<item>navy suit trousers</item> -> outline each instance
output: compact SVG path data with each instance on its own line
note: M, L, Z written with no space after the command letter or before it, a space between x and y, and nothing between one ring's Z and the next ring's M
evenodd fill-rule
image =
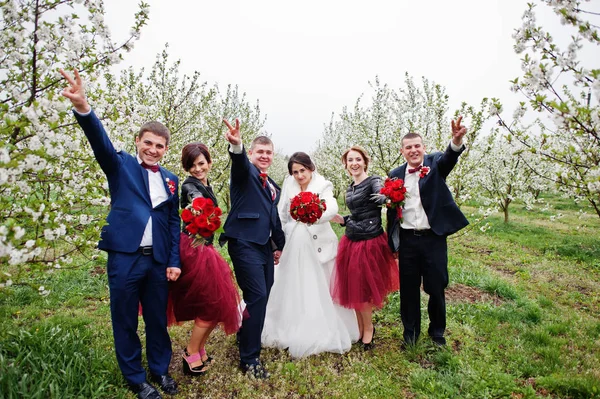
M400 229L400 243L399 256L401 315L404 331L403 335L406 342L415 343L420 335L421 327L420 289L422 280L424 291L429 295L428 310L430 322L428 331L429 335L434 338L443 337L446 326L446 308L444 291L448 284L447 255L447 247L446 236L439 236L430 232L426 235L417 236L413 234L412 230L406 230Z
M107 269L110 293L110 305L113 331L117 360L123 376L129 384L138 384L146 381L146 372L142 366L141 343L137 333L139 304L141 303L145 325L146 337L146 352L149 368L152 374L163 375L167 373L172 354L171 343L167 330L166 312L168 293L168 282L166 278L166 265L157 263L152 256L145 256L139 253L133 254L109 251Z
M270 244L261 245L242 240L230 239L228 241L228 252L232 261L237 281L243 294L243 298L246 304L249 317L243 320L241 328L238 333L240 357L241 365L249 365L256 364L259 360L261 348L261 337L265 318L267 302L274 279L274 266L273 253Z

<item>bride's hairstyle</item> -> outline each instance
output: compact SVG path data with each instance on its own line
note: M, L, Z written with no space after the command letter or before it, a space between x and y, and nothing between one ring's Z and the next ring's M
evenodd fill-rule
M197 157L203 154L208 164L212 163L211 156L207 146L205 144L198 142L192 142L183 147L181 160L183 169L187 172L191 169Z
M303 152L296 152L289 158L288 165L288 170L290 175L292 175L292 167L294 163L300 164L301 165L313 172L315 171L315 166L311 159L309 155Z

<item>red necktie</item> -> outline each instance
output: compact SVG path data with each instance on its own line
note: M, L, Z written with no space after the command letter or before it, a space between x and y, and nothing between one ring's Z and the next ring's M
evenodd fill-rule
M268 175L267 173L260 173L260 177L263 182L262 187L265 188L267 183Z
M267 185L268 175L267 173L260 173L260 177L263 182L262 186L264 189ZM275 190L270 185L270 189L272 200L275 200L276 196Z
M158 172L159 171L159 167L158 164L150 165L149 165L144 162L142 162L141 165L142 167L151 171L154 173Z
M415 168L411 168L408 170L409 174L414 173L421 170L422 169L422 165L419 165L419 166Z

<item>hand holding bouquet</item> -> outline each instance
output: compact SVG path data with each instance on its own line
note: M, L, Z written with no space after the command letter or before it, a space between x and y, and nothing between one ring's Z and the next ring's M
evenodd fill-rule
M406 188L404 185L404 180L395 178L391 178L387 177L385 181L383 186L380 191L380 194L385 196L386 200L385 205L389 208L397 208L397 218L402 222L402 208L405 202L406 194Z
M222 213L221 209L213 204L212 200L202 197L197 197L182 211L181 218L186 223L185 230L195 238L192 244L195 247L206 242L207 238L211 237L214 233L221 225L220 217Z

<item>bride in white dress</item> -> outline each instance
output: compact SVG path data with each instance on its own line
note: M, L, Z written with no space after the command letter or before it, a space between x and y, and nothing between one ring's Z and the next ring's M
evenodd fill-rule
M274 281L267 304L266 317L262 334L262 344L267 347L288 348L290 355L295 358L303 357L322 352L344 353L350 349L352 343L359 339L359 331L356 316L353 310L341 307L333 303L329 287L337 250L338 239L330 225L329 220L338 213L338 206L333 194L333 185L315 171L315 167L308 155L302 152L297 152L289 159L288 168L290 175L284 181L278 209L286 239L286 244L275 272ZM309 225L293 220L289 212L290 200L302 191L316 193L326 201L327 209L315 224Z

